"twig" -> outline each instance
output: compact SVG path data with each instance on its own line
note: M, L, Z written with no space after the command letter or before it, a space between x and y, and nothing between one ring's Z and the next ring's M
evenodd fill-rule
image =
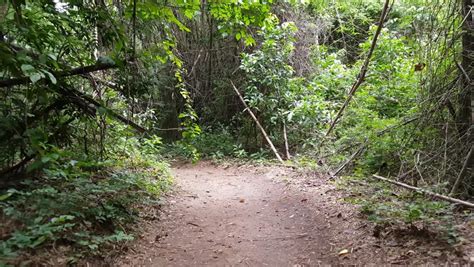
M366 140L352 156L336 170L334 174L331 175L331 178L333 178L336 176L349 165L350 161L351 162L360 155L367 146L368 144L368 140Z
M455 63L458 68L462 73L463 75L470 84L471 80L465 69L461 66L461 64L456 61Z
M415 161L415 168L417 172L420 177L421 181L426 184L426 183L420 170L418 167L420 162L420 153L417 153Z
M359 156L364 149L366 149L369 144L369 140L367 138L364 143L362 143L358 150L344 163L337 169L335 173L331 175L331 178L334 178L336 176L343 170L347 167L349 163ZM406 125L419 119L419 117L416 117L406 120L399 124L388 127L378 132L377 133L378 138L379 137L390 131L399 127L402 126ZM353 146L352 144L349 148L350 148L354 147Z
M251 116L261 131L271 149L280 163L284 163L284 162L268 136L266 132L254 114L251 110L246 103L244 99L232 81L230 81L231 85L232 85L234 90L245 107L245 108Z
M470 208L474 208L474 203L469 202L458 199L443 195L439 194L420 188L412 186L409 185L401 182L395 181L375 174L371 176L379 180L385 181L398 186L415 191L419 193L431 196L439 199L458 204L469 207Z
M385 134L385 133L402 126L404 126L410 123L418 120L420 118L418 117L412 117L414 118L407 119L400 123L386 128L376 133L378 137L379 137Z

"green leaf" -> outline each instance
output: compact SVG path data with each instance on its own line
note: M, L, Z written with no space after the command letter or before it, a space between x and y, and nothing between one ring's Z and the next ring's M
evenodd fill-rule
M107 56L102 56L100 57L99 57L97 61L98 61L99 64L110 65L114 65L115 63L115 61L111 58Z
M52 159L48 156L44 156L41 158L41 162L44 163L46 163L50 161Z
M30 72L35 69L32 65L26 64L22 64L21 67L21 69L25 74Z
M107 109L102 107L98 107L97 110L100 115L105 115L109 112L108 111Z
M45 236L40 236L38 239L29 245L27 245L31 248L34 248L38 246L43 243L43 242L47 240L47 237Z
M54 85L55 83L56 85L57 81L55 77L53 74L47 71L44 72L48 75L48 76L50 80Z
M40 80L43 76L41 73L34 73L33 75L29 76L30 80L34 83L35 83Z
M51 59L56 61L57 60L57 56L54 54L51 53L47 55L51 58Z
M255 39L251 36L247 35L245 38L245 44L248 46L252 46L256 44L256 43Z
M3 201L7 199L14 194L11 192L8 193L3 195L0 195L0 201Z
M184 11L184 15L189 19L192 19L194 15L194 11L189 9L187 9Z
M27 172L31 172L31 171L39 169L43 166L43 162L40 160L38 160L32 163L33 164L28 165L27 170Z

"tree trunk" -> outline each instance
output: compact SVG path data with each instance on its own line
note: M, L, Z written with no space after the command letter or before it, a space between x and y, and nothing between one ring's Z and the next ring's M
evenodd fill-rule
M291 159L291 156L289 150L289 145L287 135L287 130L286 123L287 122L283 121L283 133L285 148L286 159L289 160Z
M474 17L471 10L471 6L474 6L474 0L463 0L463 13L464 23L463 27L464 31L462 38L462 69L464 73L461 77L462 83L461 91L459 95L459 108L457 118L459 125L459 131L461 135L465 134L471 126L473 121L472 106L474 98L473 87L472 81L474 80Z

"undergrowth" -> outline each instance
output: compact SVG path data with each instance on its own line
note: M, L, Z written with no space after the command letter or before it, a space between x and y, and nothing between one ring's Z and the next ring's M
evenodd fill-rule
M358 205L362 216L375 224L374 236L380 237L380 232L386 229L394 229L398 231L408 231L413 235L422 234L451 244L460 243L462 239L456 229L456 221L459 216L471 216L469 212L463 213L458 212L452 204L447 202L427 198L417 193L394 187L385 183L369 181L370 185L366 184L366 180L362 178L353 176L345 176L336 182L339 187L349 191L351 195L343 199L347 202Z
M201 134L188 143L180 141L171 144L165 145L164 150L168 158L185 160L189 160L195 162L201 159L207 159L219 162L220 161L228 161L232 160L243 161L251 161L254 163L262 163L273 159L273 155L266 148L260 148L255 151L250 152L235 136L237 136L227 127L220 126L214 128L210 127L204 128Z
M111 247L132 240L135 234L134 226L143 207L159 203L160 194L168 188L171 182L168 164L156 158L159 140L151 138L144 141L129 139L124 150L129 155L122 155L116 151L113 158L105 160L87 159L77 159L71 152L52 147L46 151L29 168L41 166L41 170L32 170L29 178L15 185L0 191L0 199L2 231L0 237L0 263L7 265L30 264L62 265L76 262L82 258L92 256L104 256Z

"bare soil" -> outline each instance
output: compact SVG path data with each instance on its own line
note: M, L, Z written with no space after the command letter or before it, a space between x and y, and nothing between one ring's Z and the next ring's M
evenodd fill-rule
M115 266L300 266L343 265L430 264L470 265L473 255L463 247L449 247L426 236L405 238L392 233L381 237L369 222L359 216L359 212L355 206L342 200L348 193L338 189L324 176L312 173L304 174L290 168L238 166L217 166L209 162L203 162L195 165L186 164L173 168L176 179L176 189L168 198L158 218L146 220L142 237L131 245L128 250L110 263Z

